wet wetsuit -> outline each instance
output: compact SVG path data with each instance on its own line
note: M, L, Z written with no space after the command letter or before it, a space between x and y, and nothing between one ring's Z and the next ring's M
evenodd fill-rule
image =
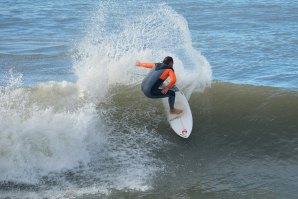
M169 97L168 101L170 106L170 110L174 108L175 98L175 92L171 90L170 90L165 94L161 93L162 89L161 87L164 81L165 81L169 76L171 80L170 82L166 87L170 89L175 83L176 81L176 77L173 68L163 63L158 63L154 64L148 63L142 63L139 65L148 68L152 68L151 70L145 78L142 83L141 88L146 97L153 98L160 98Z

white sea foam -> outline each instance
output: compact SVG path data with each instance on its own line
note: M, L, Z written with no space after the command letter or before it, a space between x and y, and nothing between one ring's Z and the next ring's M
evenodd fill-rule
M0 182L9 181L31 183L37 183L40 178L50 172L54 172L73 168L88 163L90 159L87 147L90 142L89 137L95 133L94 129L97 122L95 108L90 104L86 104L70 109L67 100L63 100L64 96L58 96L57 93L61 92L69 97L68 90L73 90L73 87L61 89L64 87L68 87L60 83L49 83L44 86L40 85L35 88L27 89L20 87L20 77L11 76L8 81L8 85L1 87L0 100L1 98L0 113L0 138ZM64 101L64 107L61 102Z

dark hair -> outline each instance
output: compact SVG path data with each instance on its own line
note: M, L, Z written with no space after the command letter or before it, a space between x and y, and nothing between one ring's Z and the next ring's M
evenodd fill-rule
M168 56L164 58L163 63L169 65L171 63L173 63L173 58L169 56Z

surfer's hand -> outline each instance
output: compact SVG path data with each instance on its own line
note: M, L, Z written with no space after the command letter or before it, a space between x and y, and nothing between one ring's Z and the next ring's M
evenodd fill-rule
M136 66L140 66L140 61L137 60L135 64Z
M166 88L163 88L161 92L162 94L166 94L168 92L169 88L165 87Z

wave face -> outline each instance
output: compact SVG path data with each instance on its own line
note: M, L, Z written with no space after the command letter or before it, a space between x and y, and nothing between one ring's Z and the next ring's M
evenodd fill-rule
M293 189L298 187L297 180L298 171L297 167L298 159L296 153L298 141L297 131L298 127L297 121L298 93L294 91L284 90L268 87L261 87L214 82L211 87L207 89L202 93L196 92L191 95L189 102L193 113L194 125L190 138L186 140L175 135L167 122L161 101L146 99L139 91L139 86L131 87L122 87L118 89L110 102L100 106L116 107L110 116L114 122L120 120L127 124L141 127L145 122L147 128L153 130L154 134L163 137L167 142L159 149L154 149L153 153L163 164L164 169L157 172L157 176L153 180L153 189L141 192L131 191L133 197L150 198L261 198L269 196L273 198L297 198L298 192ZM120 197L126 194L122 191L116 191L112 193L112 197Z
M94 104L79 90L77 84L51 82L28 88L17 88L21 77L11 77L10 85L2 89L1 99L7 99L5 104L1 103L1 192L3 196L17 197L24 196L33 197L47 196L52 198L71 197L81 198L87 195L91 197L122 197L129 193L132 198L148 198L187 197L194 198L198 197L209 198L219 197L228 198L241 198L244 194L258 198L265 196L295 198L298 194L293 188L297 187L297 167L298 159L295 153L298 142L297 130L298 106L298 92L266 87L259 87L216 82L202 93L193 92L189 101L193 113L194 127L190 138L186 140L179 137L172 131L166 119L161 101L145 98L140 91L140 85L118 85L110 87L108 98Z

